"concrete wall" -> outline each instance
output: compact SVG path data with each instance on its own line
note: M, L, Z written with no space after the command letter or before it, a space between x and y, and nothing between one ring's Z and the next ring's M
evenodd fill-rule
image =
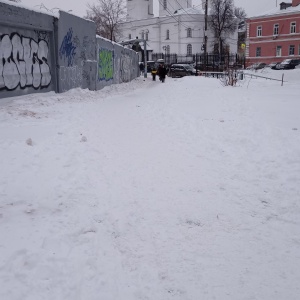
M65 12L60 11L60 16L57 22L57 46L58 76L58 92L62 92L67 91L73 88L88 88L95 89L95 73L90 74L90 69L95 72L97 63L96 60L96 26L94 22L86 20Z
M87 88L91 90L98 90L108 85L128 82L139 76L138 67L138 53L107 40L96 36L96 27L94 22L60 11L59 17L54 15L39 12L0 0L0 98L23 95L32 93L53 91L61 93L74 88Z
M30 93L51 91L56 89L56 78L54 46L54 35L53 16L48 15L0 2L0 98L23 95Z
M117 84L130 81L139 76L138 60L138 55L136 52L114 43L100 37L97 37L97 80L96 89L99 90L105 86L113 84Z

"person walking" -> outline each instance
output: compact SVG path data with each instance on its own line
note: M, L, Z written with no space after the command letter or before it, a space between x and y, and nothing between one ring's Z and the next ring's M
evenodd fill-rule
M158 68L157 69L157 74L159 77L160 82L161 80L161 75L162 71L161 73L162 68L162 64L159 64Z
M161 67L159 72L160 76L159 74L161 82L164 83L165 81L166 76L168 72L165 66L166 65L161 65Z
M140 70L140 74L141 76L144 72L144 65L142 61L139 66Z
M154 66L151 71L152 77L154 82L155 80L156 82L156 77L157 71L155 67L156 66Z

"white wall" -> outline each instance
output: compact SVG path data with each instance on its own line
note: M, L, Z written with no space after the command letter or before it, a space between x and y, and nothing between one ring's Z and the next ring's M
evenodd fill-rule
M177 10L181 8L185 9L191 7L192 1L193 0L167 0L167 9L165 10L163 6L164 0L160 0L159 3L159 15L160 17L172 14Z
M141 19L145 19L151 17L153 17L153 0L127 0L127 19L128 21L132 20Z

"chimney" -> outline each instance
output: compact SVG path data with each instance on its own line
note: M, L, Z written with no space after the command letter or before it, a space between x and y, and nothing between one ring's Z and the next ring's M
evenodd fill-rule
M300 0L292 0L292 6L294 7L299 5L300 4Z
M292 6L292 3L287 3L283 2L281 3L280 4L280 10L282 10L287 9L287 8ZM299 1L300 1L300 0L297 0Z

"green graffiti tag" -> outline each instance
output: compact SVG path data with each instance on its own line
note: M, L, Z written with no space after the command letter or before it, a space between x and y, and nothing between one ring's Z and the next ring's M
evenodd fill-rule
M113 79L114 70L113 69L113 51L106 49L102 49L104 48L100 49L99 50L98 72L98 80L101 81L105 80L107 81Z

